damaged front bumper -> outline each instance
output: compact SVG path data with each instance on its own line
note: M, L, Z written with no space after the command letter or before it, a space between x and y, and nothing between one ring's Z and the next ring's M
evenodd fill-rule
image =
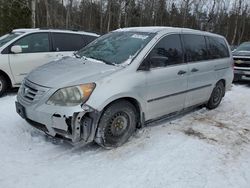
M29 124L38 129L44 132L48 135L57 138L63 139L69 142L74 145L79 144L92 142L94 140L98 121L100 113L94 109L84 104L82 107L64 107L50 106L45 104L36 108L35 106L26 106L19 101L16 104L16 110L19 115L26 120Z
M92 142L95 138L95 134L99 117L99 112L93 108L85 104L71 107L69 106L59 106L49 105L45 102L52 96L56 89L41 86L34 83L26 79L25 79L18 91L16 106L16 110L18 114L30 124L36 128L40 130L53 137L57 137L62 138L68 141L72 144Z

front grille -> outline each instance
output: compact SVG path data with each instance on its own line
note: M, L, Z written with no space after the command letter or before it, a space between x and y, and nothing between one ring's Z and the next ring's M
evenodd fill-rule
M35 97L37 94L38 90L31 87L32 86L27 85L27 83L24 83L24 88L22 89L24 89L23 93L25 94L23 95L24 97L25 98L30 101L33 101Z
M25 80L21 86L19 90L19 95L22 101L26 103L26 104L30 104L36 101L39 101L41 98L45 93L48 89L48 88L40 86L29 81L30 80Z
M250 58L236 57L234 58L235 64L235 66L238 67L248 67L246 68L250 67Z

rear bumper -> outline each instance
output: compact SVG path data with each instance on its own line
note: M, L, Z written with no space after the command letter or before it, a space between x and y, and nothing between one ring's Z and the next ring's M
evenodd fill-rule
M39 107L31 106L26 106L17 100L16 105L16 109L17 113L31 125L37 129L42 131L48 135L54 137L61 138L74 145L76 144L92 142L94 140L97 126L97 123L99 119L99 112L87 106L70 108L67 111L65 107L60 107L45 105Z

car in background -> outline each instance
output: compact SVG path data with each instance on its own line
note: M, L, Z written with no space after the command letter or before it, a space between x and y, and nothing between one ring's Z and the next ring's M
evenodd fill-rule
M40 66L56 59L61 58L64 56L72 55L74 51L77 51L91 42L100 36L94 33L76 31L64 30L40 29L14 29L11 33L4 35L0 37L0 96L5 93L6 89L9 87L19 87L22 81L27 74L32 70Z
M239 46L236 45L230 45L231 51L233 51Z
M210 109L214 109L219 105L227 90L230 89L233 78L233 58L226 39L222 36L206 32L174 27L140 27L119 29L104 35L77 52L75 56L65 58L42 66L34 70L25 78L18 92L16 106L16 112L31 125L51 136L62 138L74 144L80 144L94 141L105 148L117 147L126 142L135 130L153 121L173 115L196 106L205 104Z
M250 42L244 42L237 48L232 52L234 61L234 81L239 81L245 79L250 79Z

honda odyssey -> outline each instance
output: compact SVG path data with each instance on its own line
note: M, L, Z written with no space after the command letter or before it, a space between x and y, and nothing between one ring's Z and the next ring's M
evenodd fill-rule
M137 129L143 127L148 123L195 106L205 104L208 109L214 109L219 105L226 91L230 88L233 78L233 60L228 43L224 37L206 32L180 28L162 27L140 27L119 29L104 35L76 53L74 57L68 57L42 66L30 73L23 82L18 93L16 105L17 113L30 124L51 136L64 139L74 144L81 143L86 143L94 141L105 148L113 148L124 144Z

